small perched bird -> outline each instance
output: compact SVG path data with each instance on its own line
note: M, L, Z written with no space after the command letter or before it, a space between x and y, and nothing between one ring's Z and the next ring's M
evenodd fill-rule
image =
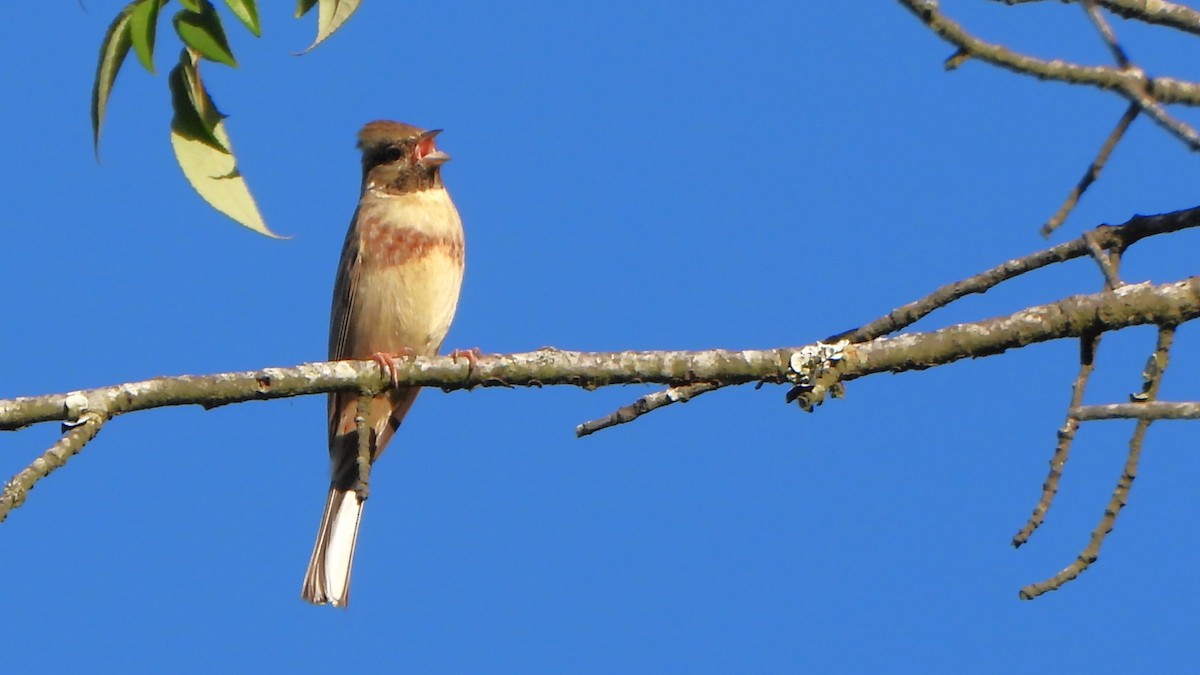
M397 355L436 355L454 318L464 270L464 241L460 217L442 181L440 167L451 158L434 146L439 130L427 131L389 120L367 123L359 134L363 173L360 199L346 237L334 284L329 345L329 360L374 359L395 375ZM358 435L355 420L358 410L358 395L342 391L329 395L328 436L332 476L325 509L302 588L302 598L313 603L344 607L348 603L351 568L365 496L359 488ZM419 393L419 388L394 386L372 400L366 417L372 462L379 457Z

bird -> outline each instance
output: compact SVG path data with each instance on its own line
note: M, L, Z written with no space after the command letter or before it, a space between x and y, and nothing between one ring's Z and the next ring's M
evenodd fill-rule
M347 232L335 278L330 325L329 360L374 360L390 373L393 386L371 399L366 417L371 464L378 459L413 404L420 388L395 386L398 357L437 355L456 313L464 271L464 238L461 218L442 181L441 168L451 157L436 147L435 139L442 130L425 130L400 122L381 120L367 123L358 134L358 146L362 153L362 181L359 202ZM352 564L366 494L360 482L357 418L360 398L356 392L334 392L328 396L328 441L331 464L331 479L324 511L302 587L301 597L311 603L347 607Z

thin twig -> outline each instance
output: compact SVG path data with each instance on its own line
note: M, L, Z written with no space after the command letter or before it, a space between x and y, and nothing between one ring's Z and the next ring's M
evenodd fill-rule
M1079 426L1079 422L1073 413L1082 402L1089 379L1094 370L1095 357L1101 342L1101 334L1095 333L1080 337L1080 367L1072 387L1071 401L1066 419L1063 425L1058 431L1058 441L1049 464L1049 472L1043 483L1041 496L1028 521L1013 538L1011 543L1015 549L1027 542L1035 530L1042 525L1057 493L1065 465L1068 460L1073 441Z
M1112 54L1118 66L1123 69L1130 66L1130 60L1116 38L1115 34L1101 12L1092 0L1081 0L1082 8L1099 33Z
M971 58L970 51L961 48L944 61L943 65L945 70L950 71L955 70Z
M1049 237L1065 220L1077 204L1081 196L1099 176L1110 155L1131 124L1141 111L1141 107L1135 103L1131 103L1103 144L1081 179L1055 214L1045 223L1041 229L1043 236Z
M1133 68L1141 82L1141 86L1133 86L1122 91L1126 98L1138 104L1143 110L1148 115L1163 128L1174 135L1186 144L1193 151L1200 150L1200 134L1190 125L1170 115L1159 101L1150 91L1154 89L1153 81L1148 79L1140 69Z
M987 42L971 34L960 25L943 14L935 0L898 0L940 37L979 60L1026 75L1072 84L1085 85L1118 92L1128 100L1137 103L1151 118L1194 150L1200 150L1200 135L1189 125L1171 116L1161 105L1172 103L1200 104L1200 84L1166 77L1150 78L1140 69L1135 67L1117 68L1109 66L1084 66L1059 59L1045 60L1014 52L1000 45Z
M1003 282L1039 268L1090 254L1089 238L1082 237L1027 256L1009 261L964 280L945 285L922 299L905 305L861 327L826 338L823 342L835 342L844 338L855 343L867 341L901 330L940 308L967 295L983 293ZM1122 251L1145 237L1172 232L1200 225L1200 207L1154 216L1136 216L1120 226L1101 226L1091 231L1091 242L1105 250Z
M1106 90L1120 90L1138 84L1139 74L1109 66L1086 66L1057 59L1046 60L1014 52L1000 45L987 42L969 33L961 25L947 17L933 0L898 0L939 36L957 48L965 49L975 58L1012 71L1044 79L1095 87ZM1165 77L1153 79L1151 93L1154 99L1164 103L1200 104L1200 83Z
M10 512L24 503L30 490L43 478L66 464L69 459L80 452L84 446L98 434L106 419L103 415L93 412L84 412L73 426L69 427L61 438L36 460L8 481L0 492L0 522L4 521Z
M1122 285L1113 256L1103 250L1095 239L1094 233L1090 231L1084 233L1083 237L1088 246L1088 250L1092 257L1099 267L1105 280L1105 287L1110 290L1115 289Z
M1130 490L1136 477L1145 435L1151 423L1152 419L1138 419L1129 443L1129 452L1122 472L1101 520L1093 531L1088 544L1072 563L1057 574L1045 581L1028 585L1020 590L1021 599L1032 599L1044 593L1056 590L1077 577L1098 559L1102 544L1115 525L1116 518L1127 503ZM1160 325L1156 348L1152 359L1156 366L1149 374L1143 388L1147 401L1152 402L1156 399L1169 358L1169 353L1175 332L1175 325Z
M576 437L582 437L607 428L630 422L645 414L662 407L675 403L684 403L696 396L720 388L718 383L702 382L695 384L670 388L648 394L604 417L583 423L576 427Z
M1061 480L1079 424L1073 413L1082 403L1090 376L1094 372L1096 356L1101 342L1101 333L1080 336L1080 368L1072 387L1071 400L1063 426L1058 431L1058 441L1051 459L1049 472L1043 483L1041 496L1028 521L1013 538L1011 542L1015 549L1027 542L1035 530L1042 525L1058 491ZM1105 288L1112 291L1121 285L1117 271L1124 248L1114 247L1111 253L1106 253L1101 249L1092 232L1087 232L1083 236L1094 259L1098 262L1105 276Z
M1087 255L1091 252L1089 239L1082 237L1003 264L967 279L944 286L922 299L905 305L863 326L826 338L824 342L835 343L843 339L856 343L866 342L901 330L940 308L968 295L982 293L1005 281L1048 265ZM1144 238L1200 226L1200 207L1152 216L1136 216L1120 226L1100 226L1089 233L1092 244L1117 254ZM678 402L684 402L704 393L710 392L732 383L707 382L654 392L602 418L579 425L576 430L577 435L584 435L632 421L645 414Z

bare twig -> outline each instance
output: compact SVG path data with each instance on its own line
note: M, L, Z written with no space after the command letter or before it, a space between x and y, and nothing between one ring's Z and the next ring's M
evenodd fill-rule
M1108 252L1104 251L1096 240L1093 232L1084 232L1083 238L1088 246L1088 250L1092 257L1097 263L1105 280L1105 288L1114 289L1123 284L1119 277L1114 259L1119 259L1117 254L1110 255Z
M718 389L720 385L707 382L701 382L695 384L670 388L648 394L604 417L583 423L576 427L576 437L582 437L607 428L630 422L647 413L674 403L685 403L695 396Z
M1088 381L1094 370L1095 358L1102 337L1098 333L1080 337L1080 368L1072 387L1071 401L1066 419L1063 425L1058 431L1058 441L1051 459L1049 472L1043 483L1041 496L1028 521L1013 538L1011 543L1016 548L1027 542L1035 530L1042 525L1057 493L1065 465L1068 461L1071 447L1079 426L1079 421L1073 413L1082 403Z
M1129 443L1129 452L1122 472L1101 520L1093 531L1088 544L1072 563L1057 574L1045 581L1028 585L1020 590L1021 599L1032 599L1044 593L1058 589L1078 576L1097 560L1102 544L1115 525L1116 518L1127 503L1130 490L1136 477L1145 435L1152 420L1148 418L1140 418L1137 422ZM1159 327L1157 344L1152 360L1156 365L1153 369L1149 369L1147 379L1143 389L1147 402L1152 402L1156 399L1169 358L1169 352L1175 333L1175 324L1164 324Z
M971 58L970 52L961 48L945 60L943 65L946 71L950 71L955 70Z
M1058 210L1041 228L1041 233L1047 237L1064 222L1067 217L1077 204L1081 196L1099 176L1110 155L1131 124L1141 111L1141 107L1135 103L1131 103L1101 147L1099 151L1079 182L1072 190Z
M0 522L4 521L10 512L24 503L29 492L38 481L65 465L69 459L80 452L84 446L98 434L106 419L102 414L88 411L82 414L74 425L68 428L60 439L36 460L6 483L0 493Z
M1171 116L1162 106L1172 103L1200 104L1200 84L1166 77L1148 78L1141 69L1134 67L1085 66L1057 59L1049 61L1014 52L1000 45L987 42L970 34L959 24L942 14L935 0L898 0L939 36L975 58L1012 71L1045 79L1115 91L1138 105L1161 126L1176 136L1194 150L1200 150L1200 135L1189 125Z
M1082 335L1080 341L1080 368L1072 387L1071 400L1063 426L1058 431L1058 441L1051 459L1049 472L1043 483L1041 496L1028 521L1012 539L1012 545L1017 548L1026 543L1036 529L1042 525L1057 493L1061 479L1079 424L1074 412L1082 403L1087 385L1095 367L1095 360L1101 341L1101 334ZM1100 266L1105 278L1105 288L1112 290L1121 286L1117 270L1123 249L1115 248L1109 253L1103 252L1092 231L1083 235L1089 251Z
M1200 208L1152 216L1136 216L1121 226L1102 226L1090 231L1090 238L1082 237L1021 258L1011 260L967 279L944 286L922 299L905 305L861 327L826 338L824 342L835 342L840 339L847 339L853 342L863 342L901 330L941 307L967 295L982 293L1003 282L1039 268L1090 254L1092 243L1106 250L1121 252L1145 237L1172 232L1200 225Z
M1093 0L1081 0L1081 5L1085 13L1094 25L1112 54L1118 66L1123 69L1130 67L1130 60L1116 38L1115 34L1105 19L1102 13Z

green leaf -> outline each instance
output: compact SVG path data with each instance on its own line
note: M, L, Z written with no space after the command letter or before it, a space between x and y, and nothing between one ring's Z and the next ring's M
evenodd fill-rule
M317 0L319 6L317 35L315 41L301 53L310 51L340 28L359 7L361 0ZM313 3L305 0L300 0L297 10L298 17L309 10Z
M111 23L101 44L99 59L91 99L91 116L94 140L94 149L98 156L101 129L109 97L116 78L131 45L130 26L131 16L138 3L134 2L126 6Z
M261 37L261 28L255 0L225 0L226 3L237 18L257 37Z
M132 45L141 63L149 73L154 73L153 54L158 14L163 0L137 0L130 15L129 28Z
M215 9L208 0L202 0L202 11L182 10L175 15L173 22L177 33L185 44L209 60L236 67L237 64L230 49L225 33Z
M222 116L204 88L197 67L198 55L188 49L183 49L179 63L172 71L169 80L175 112L171 127L171 143L177 160L186 178L199 195L213 207L245 227L270 237L279 237L267 228L236 162Z
M298 0L296 9L295 18L300 18L306 14L311 8L317 4L317 0Z
M170 74L168 81L174 114L171 126L189 138L204 142L215 150L229 154L230 150L214 133L215 126L225 117L216 108L204 87L199 75L194 54L185 48L181 52L180 61Z
M180 4L186 9L198 13L202 13L204 4L207 4L205 0L180 0Z

